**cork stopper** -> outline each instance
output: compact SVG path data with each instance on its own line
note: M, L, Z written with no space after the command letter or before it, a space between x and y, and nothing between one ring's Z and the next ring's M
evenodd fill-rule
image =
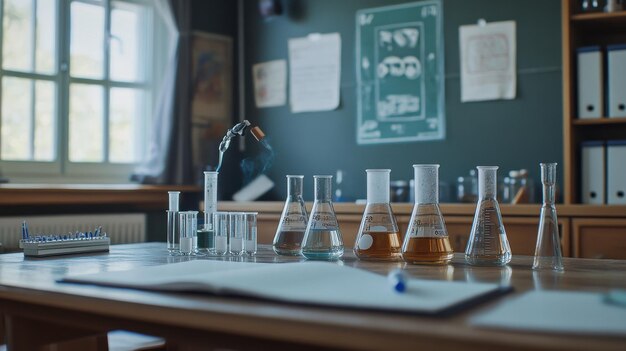
M257 126L256 126L252 128L251 127L250 132L258 142L264 139L265 137L265 135L263 131Z

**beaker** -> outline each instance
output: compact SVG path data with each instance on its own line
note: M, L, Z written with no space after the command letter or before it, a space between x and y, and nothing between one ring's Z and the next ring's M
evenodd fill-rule
M416 199L407 231L402 248L402 258L407 262L417 264L447 264L454 257L444 220L439 207L438 164L428 165L414 164L415 199Z
M246 229L246 217L244 213L240 212L235 212L230 214L230 222L229 249L229 253L232 255L238 256L242 254L244 250L244 240Z
M559 271L563 271L562 257L556 207L555 202L556 168L557 163L540 163L541 173L541 178L543 189L543 204L541 208L537 239L533 265L532 268L537 270L544 269Z
M204 210L203 217L204 221L203 226L198 228L198 250L200 253L211 254L215 254L215 249L213 221L213 215L217 210L217 192L218 172L212 171L206 171L204 174Z
M180 193L179 191L168 191L169 203L169 208L167 212L167 248L170 255L175 255L179 253L179 240L180 236L178 228L179 197Z
M314 175L314 187L315 199L304 236L301 250L301 254L309 259L333 260L340 258L343 254L343 243L337 220L331 198L332 176L328 175Z
M273 250L280 255L299 255L300 253L302 242L307 225L307 213L302 195L303 189L303 175L287 175L287 196L276 233L273 242Z
M496 198L497 184L497 166L478 166L479 190L479 197L472 227L465 253L465 259L468 264L475 265L498 266L506 265L511 259L511 250L507 238L500 211L498 202Z
M180 253L183 255L195 255L197 248L197 211L184 211L179 213L180 241Z
M391 170L387 169L366 169L367 179L367 202L359 229L354 247L354 253L358 258L366 260L399 260L401 247L398 226L390 205L390 174Z
M230 214L227 212L214 212L213 216L213 220L215 237L215 253L218 255L223 255L227 254L229 250L228 241L230 230Z

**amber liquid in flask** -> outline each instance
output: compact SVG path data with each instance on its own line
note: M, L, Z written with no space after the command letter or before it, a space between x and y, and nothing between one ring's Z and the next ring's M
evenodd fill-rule
M354 247L354 253L359 259L366 260L389 260L393 261L401 259L401 246L397 223L389 202L389 186L390 170L386 169L372 169L367 171L367 203L356 240Z
M442 215L439 207L438 186L438 171L439 165L414 165L415 191L415 203L409 225L402 248L402 258L407 262L415 264L426 264L437 265L449 263L453 256L453 252Z
M335 260L340 258L343 254L344 249L342 237L332 203L331 198L331 186L332 176L314 176L315 199L303 240L303 244L301 250L302 255L309 259L326 260Z
M497 180L496 174L498 167L494 166L478 166L479 186L479 198L469 240L466 248L465 255L466 262L471 265L502 266L507 264L511 259L511 252L501 216L498 202L496 198Z
M307 225L307 214L304 201L302 196L303 184L303 175L287 175L287 186L288 194L273 242L273 250L280 255L300 255L302 242Z

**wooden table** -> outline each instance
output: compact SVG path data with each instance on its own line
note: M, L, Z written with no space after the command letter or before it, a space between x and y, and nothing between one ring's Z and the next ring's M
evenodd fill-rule
M107 349L102 337L108 330L123 329L164 337L176 349L209 349L213 347L252 349L301 349L455 350L555 350L626 350L626 338L591 337L482 329L468 325L468 317L529 289L561 289L585 291L605 291L610 288L626 288L626 261L565 259L565 274L539 273L530 271L531 257L515 257L507 267L498 268L465 266L461 256L456 256L451 265L433 267L359 261L349 252L343 260L344 264L383 274L397 267L405 268L413 277L446 280L496 282L514 285L514 293L449 317L428 317L300 306L261 301L200 295L155 293L133 290L58 283L54 282L66 274L119 271L142 267L183 261L189 258L167 256L164 243L146 243L112 246L111 253L41 259L26 259L20 253L0 255L0 311L5 314L7 341L10 350L34 350L45 344L81 337L95 337L94 349ZM278 262L297 261L301 258L278 257L267 247L262 247L254 262Z

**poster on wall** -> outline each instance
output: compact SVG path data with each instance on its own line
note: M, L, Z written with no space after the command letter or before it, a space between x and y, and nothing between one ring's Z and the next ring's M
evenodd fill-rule
M371 144L439 140L445 138L445 109L442 9L441 1L424 1L420 2L358 10L356 16L357 48L356 62L357 76L357 144Z
M225 36L199 32L194 32L192 38L192 101L191 110L193 123L208 124L212 122L218 122L225 123L231 120L232 94L232 38Z

